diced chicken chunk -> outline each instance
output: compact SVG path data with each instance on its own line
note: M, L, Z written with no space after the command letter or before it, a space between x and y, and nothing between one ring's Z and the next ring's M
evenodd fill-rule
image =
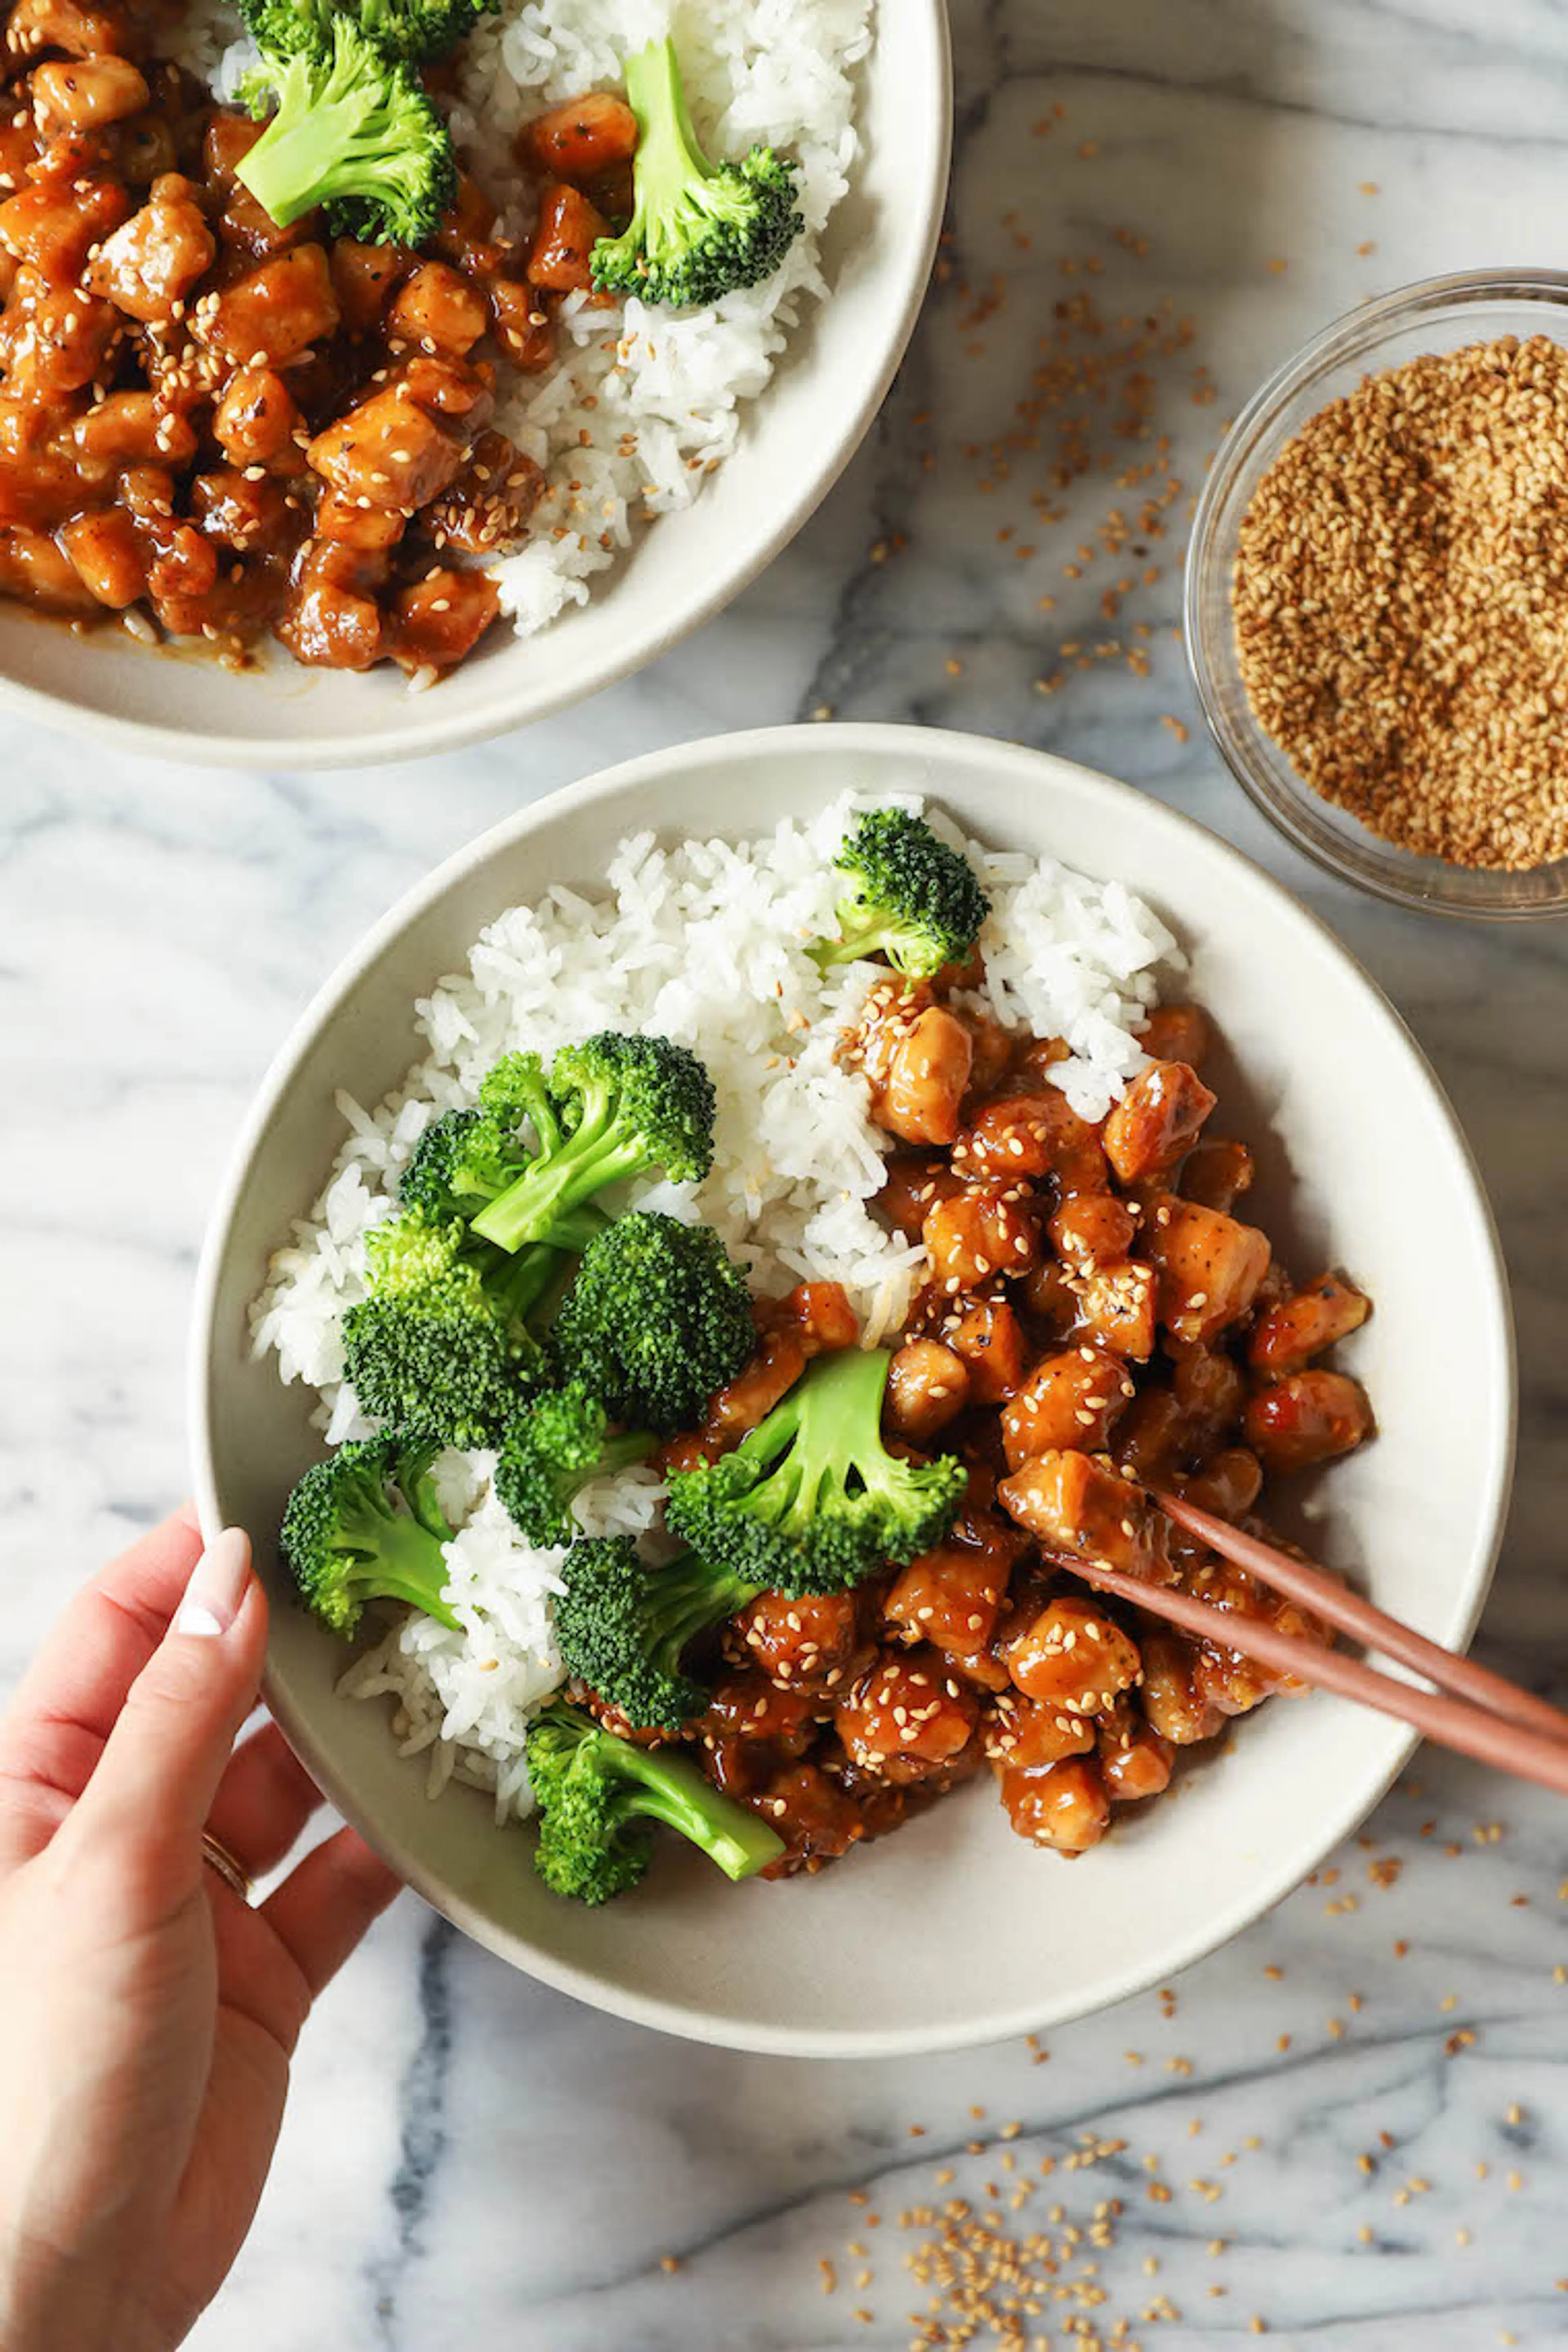
M1106 1448L1114 1423L1134 1393L1133 1384L1119 1360L1108 1352L1084 1343L1045 1357L1002 1411L1001 1424L1008 1465L1016 1471L1037 1455L1066 1449L1088 1454Z
M1223 1214L1170 1194L1161 1194L1145 1223L1145 1248L1158 1274L1157 1312L1162 1325L1180 1339L1210 1339L1237 1321L1250 1308L1271 1262L1268 1236Z
M151 200L103 241L89 267L87 283L130 317L146 323L165 322L209 268L216 254L216 241L193 194L178 192L189 184L179 180L157 184Z
M1163 1585L1173 1580L1169 1547L1170 1524L1138 1487L1079 1451L1058 1450L1032 1459L998 1486L997 1496L1005 1509L1049 1551L1105 1564L1116 1570Z
M1371 1310L1366 1296L1341 1274L1330 1272L1319 1277L1313 1284L1269 1307L1256 1323L1248 1343L1248 1360L1255 1370L1269 1378L1283 1377L1304 1370L1309 1361L1362 1326Z
M1246 1409L1243 1426L1246 1442L1269 1473L1287 1475L1352 1452L1374 1428L1372 1409L1362 1384L1347 1376L1317 1369L1294 1374L1252 1397Z
M1218 1099L1189 1066L1179 1062L1154 1061L1132 1082L1122 1100L1112 1108L1104 1126L1104 1150L1118 1178L1125 1184L1142 1183L1172 1169L1194 1141Z
M564 181L547 182L541 194L538 226L525 271L532 287L563 292L585 289L592 286L592 256L595 244L610 234L608 222L588 197Z
M951 1349L931 1339L917 1338L900 1347L890 1360L884 1417L890 1433L920 1449L928 1445L966 1406L971 1383L966 1365Z
M995 1181L970 1186L934 1205L926 1217L923 1233L935 1284L950 1297L972 1291L993 1280L1023 1276L1037 1252L1038 1224L1029 1203L1015 1197L1015 1187Z
M1140 1672L1140 1653L1131 1639L1109 1617L1103 1604L1085 1596L1068 1595L1053 1600L1008 1647L1007 1661L1015 1684L1026 1696L1071 1715L1099 1716L1110 1708L1121 1693L1134 1685Z
M485 334L489 319L484 295L467 278L444 261L427 261L417 268L398 290L389 314L390 331L428 350L462 357Z
M637 116L624 100L609 92L590 92L557 105L525 123L516 138L519 158L537 174L585 186L634 158L639 138Z
M1014 1769L1003 1773L1001 1797L1014 1831L1030 1842L1070 1854L1085 1852L1102 1839L1110 1824L1110 1808L1098 1760L1078 1756L1037 1770Z
M202 308L195 320L195 332L220 357L237 366L277 369L293 362L337 326L339 314L327 255L320 244L305 243L270 257L219 291L210 310Z

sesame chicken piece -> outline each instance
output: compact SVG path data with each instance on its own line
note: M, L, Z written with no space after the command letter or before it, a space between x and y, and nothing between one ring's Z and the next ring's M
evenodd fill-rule
M207 602L217 581L217 554L211 542L188 523L165 524L148 572L148 598L162 625L174 635L197 635L207 614Z
M294 547L306 533L305 518L287 504L284 488L272 478L252 480L241 470L224 467L195 477L191 484L191 511L206 535L240 553L277 553Z
M407 518L396 511L365 507L334 490L323 488L317 501L313 519L316 537L364 552L385 551L397 544L407 531Z
M741 1649L768 1684L794 1691L833 1689L853 1678L870 1652L861 1633L859 1606L854 1593L790 1599L777 1592L764 1592L736 1616L727 1646L733 1652Z
M0 340L8 392L28 402L81 390L97 379L121 321L113 308L74 287L49 289L35 268L24 264L17 268L0 329Z
M1246 1444L1256 1453L1268 1474L1293 1474L1354 1451L1372 1433L1374 1425L1371 1403L1360 1383L1347 1375L1314 1369L1294 1374L1253 1396L1244 1411L1243 1430Z
M367 335L380 324L391 299L418 259L411 249L398 245L368 244L341 236L333 241L330 256L331 278L342 324L352 334Z
M511 365L523 373L539 373L554 362L558 341L555 320L546 297L522 280L500 274L485 281L494 334Z
M87 286L129 316L147 324L166 322L210 266L216 251L216 242L187 182L171 173L154 183L150 201L101 243L87 269Z
M547 182L541 192L538 226L526 265L526 275L532 287L563 292L592 289L592 252L596 242L611 234L609 224L587 196L565 181Z
M1049 1219L1047 1230L1059 1255L1081 1272L1127 1258L1137 1231L1137 1217L1131 1206L1110 1193L1085 1192L1068 1197Z
M1206 1013L1196 1004L1182 1003L1154 1008L1136 1035L1142 1049L1153 1060L1184 1063L1193 1069L1199 1067L1212 1046L1214 1030Z
M1142 1667L1135 1643L1107 1615L1104 1604L1089 1597L1068 1595L1052 1600L1009 1647L1006 1660L1015 1684L1026 1696L1068 1715L1098 1716L1112 1706L1118 1695L1134 1685Z
M5 52L10 58L25 62L46 51L60 51L70 57L88 60L104 56L141 57L147 49L146 27L134 12L113 5L92 5L92 0L16 0L5 25Z
M1246 1144L1229 1139L1201 1137L1184 1163L1177 1189L1187 1201L1227 1213L1237 1199L1251 1186L1256 1170L1253 1156Z
M1063 1448L1086 1453L1103 1451L1110 1443L1112 1427L1134 1394L1134 1384L1117 1357L1085 1342L1043 1357L1003 1410L1000 1422L1008 1467L1016 1472L1035 1457Z
M1209 1340L1244 1316L1252 1304L1271 1262L1268 1236L1223 1214L1166 1192L1156 1195L1145 1218L1144 1248L1158 1275L1157 1312L1161 1324L1179 1339Z
M540 467L517 450L508 436L491 428L481 434L454 480L427 510L424 520L436 546L478 555L491 555L510 550L527 539L530 519L544 490L547 478Z
M0 592L16 594L44 609L61 614L95 609L94 600L72 562L49 534L13 523L0 530Z
M1144 1715L1154 1732L1176 1748L1197 1744L1216 1737L1226 1720L1217 1706L1198 1686L1198 1672L1202 1660L1199 1644L1172 1628L1151 1626L1144 1630L1141 1643L1143 1676L1140 1695Z
M1080 1192L1106 1193L1110 1181L1098 1128L1078 1116L1059 1089L1047 1084L1033 1090L1011 1092L986 1104L954 1147L954 1162L964 1174L1033 1180L1052 1176L1064 1198Z
M805 1760L782 1769L740 1800L763 1818L785 1843L785 1852L759 1874L769 1881L818 1870L825 1862L839 1858L867 1835L867 1822L853 1798L817 1764Z
M1014 1831L1030 1842L1072 1855L1088 1850L1102 1839L1110 1824L1110 1805L1096 1758L1076 1757L1041 1769L1005 1770L1001 1781L1001 1798Z
M637 116L625 100L611 93L595 91L560 103L525 123L516 136L515 148L519 160L538 176L557 178L583 187L634 157L639 141Z
M998 1501L1051 1554L1090 1562L1099 1560L1121 1572L1163 1586L1175 1579L1170 1551L1170 1524L1139 1487L1079 1451L1058 1449L1031 1459L997 1487Z
M1001 1083L1011 1066L1013 1035L989 1016L965 1005L961 1015L970 1032L972 1042L970 1092L974 1098L988 1097ZM945 966L932 978L931 988L940 997L950 980L971 989L984 983L984 967L977 949L965 967Z
M706 1747L725 1741L766 1742L772 1750L769 1766L803 1757L815 1737L817 1713L815 1702L805 1691L771 1682L759 1674L747 1672L723 1679L714 1689L696 1727ZM725 1784L734 1792L738 1774L732 1761Z
M1196 1344L1173 1343L1169 1350L1173 1360L1172 1391L1183 1415L1186 1452L1193 1456L1205 1456L1231 1441L1238 1428L1247 1392L1247 1378L1236 1361L1223 1350Z
M921 1450L964 1409L969 1400L970 1376L964 1361L947 1347L931 1339L918 1338L906 1343L891 1357L884 1410L884 1423L891 1433Z
M962 1180L952 1171L946 1159L906 1151L893 1153L884 1160L884 1181L874 1201L874 1207L891 1227L910 1241L921 1237L925 1218L934 1202L950 1198L963 1189Z
M1173 1479L1174 1491L1185 1501L1234 1523L1251 1510L1258 1500L1263 1483L1263 1468L1257 1455L1247 1447L1232 1445L1211 1455L1198 1471Z
M1101 1265L1075 1280L1079 1330L1096 1344L1125 1360L1145 1362L1152 1356L1157 1340L1154 1270L1141 1262L1129 1259Z
M1123 1694L1099 1724L1097 1744L1103 1782L1113 1802L1139 1802L1163 1792L1171 1780L1174 1753L1173 1744L1153 1728L1132 1699Z
M429 260L420 265L400 288L392 304L388 322L392 332L431 351L463 357L488 330L489 311L482 292L447 263Z
M1370 1312L1370 1300L1342 1274L1328 1272L1302 1290L1266 1309L1255 1325L1247 1346L1248 1361L1255 1370L1272 1380L1303 1370L1312 1357L1321 1353L1361 1327Z
M429 667L440 671L461 663L498 615L500 597L493 581L480 572L436 569L398 592L388 617L385 650L408 674Z
M852 1685L837 1709L836 1725L845 1750L854 1763L872 1769L890 1780L913 1780L947 1764L970 1744L978 1720L979 1704L975 1695L953 1680L941 1654L932 1647L885 1652Z
M868 1055L868 1074L873 1076L872 1119L909 1143L951 1146L958 1136L962 1104L968 1089L973 1061L973 1035L967 1025L948 1009L932 1003L911 1009L910 996L896 991L868 999L866 1019L888 1032L888 1049L879 1077Z
M982 1717L981 1732L987 1757L997 1773L1009 1769L1036 1770L1090 1751L1097 1746L1097 1726L1091 1716L1069 1714L1058 1707L1027 1699L1012 1687L997 1695Z
M1179 1062L1154 1061L1130 1085L1121 1101L1112 1108L1104 1127L1104 1150L1120 1181L1128 1185L1142 1183L1171 1170L1192 1146L1218 1099L1189 1066Z
M1321 1646L1332 1638L1322 1622L1289 1598L1273 1592L1243 1570L1210 1555L1183 1577L1184 1589L1211 1607L1269 1625L1290 1639ZM1225 1717L1247 1712L1268 1696L1279 1694L1300 1695L1308 1687L1300 1677L1205 1638L1200 1643L1192 1677L1196 1695Z
M131 198L118 182L83 177L58 185L33 183L0 203L0 245L19 261L31 264L50 285L73 285L80 279L93 247L120 226L131 210Z
M213 418L213 434L231 463L239 468L257 464L274 467L280 457L303 463L295 437L302 424L300 412L281 376L268 367L246 367L237 370L228 382ZM292 462L281 470L297 470Z
M58 535L59 544L96 602L111 609L125 610L145 593L148 573L132 517L122 507L113 506L91 509L64 525Z
M73 442L83 458L121 464L142 462L152 466L184 464L195 455L197 435L184 417L163 405L154 393L144 391L113 391L78 419L71 430Z
M47 61L36 68L29 82L35 118L44 137L101 129L134 114L149 105L149 85L139 68L127 59L109 55L84 58Z
M1142 1485L1161 1485L1173 1476L1186 1455L1186 1423L1180 1407L1169 1388L1146 1388L1136 1396L1118 1427L1113 1450L1119 1466Z
M364 670L374 665L383 653L383 617L374 592L386 559L359 552L317 539L304 550L296 569L287 606L275 625L275 633L296 660L306 666Z
M406 394L403 379L378 389L329 425L310 442L307 454L310 467L343 497L374 509L409 514L424 507L449 485L462 467L466 452L463 439Z
M945 1328L947 1343L968 1370L970 1395L976 1403L996 1406L1016 1395L1024 1380L1026 1342L1023 1327L1014 1308L1004 1300L984 1297L972 1300L957 1322Z
M194 332L220 358L237 365L281 368L292 362L337 326L339 316L327 255L318 243L302 243L265 259L213 295L210 307L199 302L193 311Z
M884 1602L886 1619L912 1641L924 1641L947 1654L968 1660L985 1649L996 1627L1016 1556L1005 1542L967 1543L955 1538L921 1556L900 1572ZM998 1529L1007 1537L1017 1533L997 1521Z
M1029 1202L1016 1196L1017 1189L1013 1183L994 1181L969 1186L931 1208L922 1229L935 1283L949 1297L973 1291L994 1279L1025 1276L1038 1249L1038 1223Z

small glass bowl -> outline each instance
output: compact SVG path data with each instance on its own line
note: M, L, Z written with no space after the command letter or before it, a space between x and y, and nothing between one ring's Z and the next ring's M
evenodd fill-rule
M1568 274L1544 269L1463 273L1419 281L1367 303L1325 328L1260 388L1229 430L1209 473L1196 512L1185 572L1184 635L1191 672L1206 720L1233 772L1251 799L1294 845L1332 873L1391 902L1437 913L1489 919L1531 918L1568 911L1568 858L1516 873L1454 866L1401 849L1315 793L1253 715L1240 673L1229 601L1241 524L1259 484L1285 444L1321 407L1374 373L1431 351L1453 351L1473 342L1544 333L1568 343Z

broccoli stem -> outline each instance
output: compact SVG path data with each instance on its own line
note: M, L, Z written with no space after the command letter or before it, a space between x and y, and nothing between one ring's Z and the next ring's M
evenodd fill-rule
M685 1650L701 1632L747 1607L764 1588L727 1570L718 1570L693 1551L658 1574L652 1619L660 1664L669 1674L677 1673Z
M595 1195L622 1178L636 1175L647 1164L647 1154L638 1139L619 1133L612 1117L591 1125L587 1119L556 1153L534 1162L471 1222L475 1233L513 1254L530 1243L556 1239L559 1232L573 1230L573 1220Z
M452 1533L441 1519L432 1498L421 1493L415 1497L421 1516L406 1516L390 1509L371 1511L345 1519L345 1534L363 1539L368 1555L351 1579L367 1599L384 1599L409 1604L453 1631L458 1629L458 1619L441 1595L447 1573L442 1548Z
M626 67L626 99L637 119L639 135L636 164L639 196L643 208L652 211L661 200L675 201L687 185L712 176L713 169L701 149L689 112L674 38L668 36L628 58Z
M759 1817L716 1790L691 1762L664 1750L647 1750L617 1739L612 1762L607 1750L601 1769L611 1769L630 1784L616 1801L616 1809L627 1823L639 1817L658 1821L704 1853L732 1881L743 1880L776 1859L783 1850L778 1834Z

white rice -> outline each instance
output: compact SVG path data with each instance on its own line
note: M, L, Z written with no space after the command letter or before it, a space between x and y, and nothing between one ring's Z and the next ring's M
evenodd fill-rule
M647 833L619 844L600 889L587 895L556 885L535 906L509 908L480 935L464 972L444 977L416 1009L429 1055L374 1111L339 1097L348 1130L321 1198L274 1259L252 1319L257 1353L277 1352L280 1376L320 1390L319 1423L331 1444L369 1429L342 1375L342 1318L364 1293L364 1234L395 1210L396 1177L432 1117L472 1099L485 1070L509 1049L552 1053L605 1028L668 1035L699 1052L718 1096L714 1168L700 1186L651 1180L627 1188L624 1200L712 1224L763 1294L810 1278L843 1283L872 1344L898 1331L925 1270L924 1247L887 1230L871 1212L891 1139L869 1121L867 1081L837 1060L838 1041L880 968L859 963L823 976L805 948L834 927L834 856L862 802L847 793L816 817L752 842L688 841L666 850ZM406 1750L431 1752L433 1791L454 1775L494 1790L500 1818L527 1810L522 1740L529 1716L562 1676L550 1630L561 1555L521 1543L490 1488L491 1456L449 1454L439 1465L443 1500L459 1537L448 1549L448 1595L462 1622L456 1633L414 1615L353 1664L342 1686L354 1696L395 1696L396 1733ZM1119 884L1099 885L1051 862L963 843L994 904L983 938L987 979L973 1001L1013 1033L1066 1038L1072 1055L1049 1074L1082 1116L1100 1118L1145 1061L1135 1034L1180 956L1163 924ZM578 1507L589 1532L644 1534L657 1526L661 1487L649 1471L595 1481ZM963 838L934 811L931 821L955 843Z
M695 122L710 153L738 158L761 142L795 160L804 229L773 278L701 310L668 312L633 299L608 309L573 295L563 308L560 362L538 379L515 378L495 422L547 475L528 544L490 569L519 635L531 634L589 596L588 581L616 563L648 518L689 507L741 436L745 404L762 393L808 303L827 292L818 267L820 232L849 184L857 154L856 73L872 44L874 0L510 0L462 44L459 96L449 112L458 143L500 213L503 232L521 240L532 232L532 190L512 157L516 130L544 107L593 89L619 87L626 56L670 29L677 33ZM171 53L227 100L256 54L225 0L198 0L185 9Z

